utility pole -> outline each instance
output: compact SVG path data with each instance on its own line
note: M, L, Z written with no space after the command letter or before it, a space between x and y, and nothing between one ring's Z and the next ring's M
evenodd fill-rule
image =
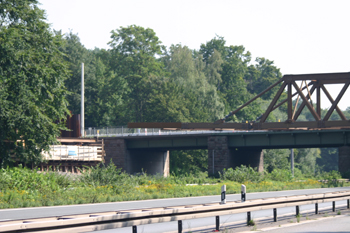
M82 63L81 70L81 135L82 137L85 136L84 131L85 124L84 123L84 63Z

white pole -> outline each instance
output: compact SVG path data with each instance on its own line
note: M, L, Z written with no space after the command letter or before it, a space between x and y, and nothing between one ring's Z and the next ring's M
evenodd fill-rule
M85 128L84 119L84 63L82 63L81 72L81 135L82 137L85 136L84 133L84 126Z

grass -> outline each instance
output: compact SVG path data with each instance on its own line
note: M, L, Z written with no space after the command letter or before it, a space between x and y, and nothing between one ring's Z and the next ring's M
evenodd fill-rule
M249 221L248 221L247 225L250 226L255 226L256 224L254 220L252 219Z
M296 216L297 222L298 224L300 221L301 216L302 218L301 214L299 214Z
M242 175L243 183L231 180L232 177L209 178L206 173L192 174L188 174L181 176L176 176L172 175L166 178L159 176L152 176L142 173L135 175L130 175L123 172L112 164L107 166L103 165L88 169L79 176L67 176L53 171L49 172L41 173L37 171L19 167L13 168L0 169L0 209L26 207L48 206L78 204L110 202L152 199L211 195L219 195L221 187L225 183L228 194L240 193L241 183L245 184L249 192L275 191L282 190L333 187L337 187L338 183L332 182L332 185L320 182L315 179L299 179L284 181L273 180L272 174L262 174L259 179L257 174L250 175L250 179L244 180ZM199 184L194 186L186 186L186 184L195 184Z

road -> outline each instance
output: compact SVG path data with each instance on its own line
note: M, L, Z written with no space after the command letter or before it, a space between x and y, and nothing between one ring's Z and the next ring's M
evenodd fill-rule
M348 215L344 215L342 216L333 217L329 217L313 221L313 220L298 224L289 224L292 226L284 227L278 227L275 229L271 230L259 229L256 230L260 232L261 230L265 232L272 233L327 233L336 232L340 233L350 232L350 216Z
M191 197L183 198L161 199L146 200L140 201L116 202L108 203L86 204L79 205L59 206L47 207L25 208L8 209L0 210L0 221L9 220L16 220L32 218L50 217L67 215L80 214L104 212L146 208L161 207L181 205L186 205L219 202L221 198L219 194L214 196ZM340 187L336 188L309 189L301 190L294 190L271 192L249 193L247 195L247 199L253 199L285 196L309 194L321 193L350 190L350 187ZM236 201L241 199L240 194L226 195L227 201Z
M0 221L9 220L15 220L33 218L47 217L91 213L110 211L116 211L132 209L159 207L180 205L199 204L217 202L220 200L220 195L215 196L193 197L185 198L163 199L124 202L106 203L63 206L47 207L10 209L0 210ZM247 193L247 199L252 199L274 197L309 194L330 192L346 190L350 190L350 187L341 187L339 188L309 189L305 190L298 190L271 192L251 193ZM139 232L156 232L175 231L177 228L177 222L171 222L169 223L153 224L151 225L139 226ZM184 230L192 229L208 225L213 225L215 222L214 218L205 218L183 222ZM238 221L243 221L247 218L245 214L236 214L238 215L221 216L221 226L224 227ZM272 215L270 210L253 212L252 215L253 219ZM240 194L234 194L232 195L227 195L227 201L235 201L240 200ZM283 208L278 210L278 214L283 214L293 212L295 208ZM115 228L112 232L130 232L131 228L122 228L117 230ZM314 206L301 207L301 210L312 209ZM324 205L330 207L330 204L325 203ZM337 203L337 205L346 203ZM109 232L107 230L103 232Z

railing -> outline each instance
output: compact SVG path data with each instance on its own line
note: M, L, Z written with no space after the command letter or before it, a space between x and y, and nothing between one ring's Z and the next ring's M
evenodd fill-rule
M332 202L333 212L335 212L335 201L347 200L347 208L349 208L350 191L340 191L342 192L323 193L319 194L303 195L251 200L228 202L225 204L214 203L195 205L178 206L120 211L88 214L82 215L83 214L66 216L24 220L4 221L0 223L0 232L9 231L19 231L24 232L37 230L56 231L60 229L65 231L76 232L99 230L124 227L133 227L133 232L137 232L137 226L141 225L174 221L178 221L179 232L182 232L182 220L198 218L211 217L215 216L216 220L216 230L219 230L219 216L224 215L240 213L247 213L247 221L249 220L251 212L260 210L273 209L273 220L277 222L277 208L296 206L296 215L299 210L299 205L315 204L315 214L318 214L318 203Z
M186 130L177 131L173 130L164 130L157 128L129 128L121 126L122 127L91 127L85 128L85 137L99 137L128 136L144 136L167 135L172 135L195 134L206 134L211 133L209 134L217 133L215 134L226 133L232 133L235 131L231 130L222 130L218 131L212 130L201 130L203 131L198 130L194 131Z

